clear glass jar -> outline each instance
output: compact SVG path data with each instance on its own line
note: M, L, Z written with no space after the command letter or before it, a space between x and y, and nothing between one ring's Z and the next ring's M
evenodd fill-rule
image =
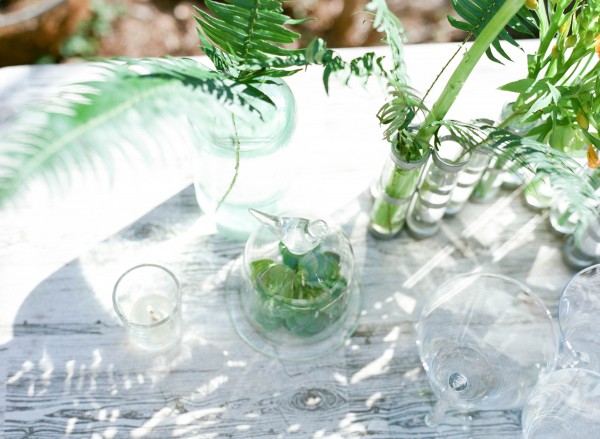
M493 159L483 173L480 179L474 188L469 200L476 203L487 203L496 199L503 184L503 177L505 172L499 163L497 157Z
M269 211L277 211L281 199L289 188L294 169L288 148L295 126L295 100L291 90L284 81L278 79L259 84L258 88L272 100L275 105L253 98L252 103L261 114L238 108L228 111L215 111L214 119L207 122L192 121L196 137L196 152L194 170L194 183L197 200L202 210L207 214L213 215L219 233L229 238L240 240L245 240L256 226L256 222L248 213L248 207Z
M523 197L526 205L536 210L543 210L551 205L555 192L550 182L548 177L544 177L536 175L526 186L523 192Z
M412 236L420 239L432 236L437 232L440 221L444 215L447 205L450 200L452 192L458 181L459 172L466 167L471 157L471 153L451 137L440 138L440 147L432 152L432 158L425 169L422 182L411 202L407 217L407 223L408 229Z
M369 233L379 239L389 239L398 235L404 227L410 202L416 190L423 169L429 156L428 151L417 161L412 162L406 161L399 155L396 147L392 146L390 155L385 164L376 186L378 189L370 215Z

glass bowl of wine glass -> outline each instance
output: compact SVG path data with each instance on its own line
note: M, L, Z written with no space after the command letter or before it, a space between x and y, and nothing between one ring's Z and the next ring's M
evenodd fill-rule
M542 380L531 393L523 410L522 417L523 439L584 439L597 437L600 426L600 374L591 370L573 368L554 371Z
M549 311L534 293L518 281L501 275L478 273L458 276L447 281L439 287L423 308L417 326L417 343L421 360L438 401L425 420L426 424L432 427L439 423L449 407L466 410L514 409L522 407L528 395L539 380L555 368L558 355L558 333Z
M600 373L600 342L598 335L600 328L600 320L598 316L600 312L600 263L584 269L574 275L564 288L559 301L558 316L559 325L563 341L563 348L560 358L560 364L564 367L575 367L593 370Z

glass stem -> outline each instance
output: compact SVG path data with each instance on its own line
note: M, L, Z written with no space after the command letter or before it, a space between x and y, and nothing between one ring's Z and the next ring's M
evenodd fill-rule
M573 368L577 366L579 362L579 359L575 357L569 352L565 350L563 350L559 355L558 359L558 363L562 369L571 368Z
M434 406L431 410L425 417L425 424L431 428L437 427L443 418L450 405L450 402L446 395L446 392L442 392L442 397L437 400Z

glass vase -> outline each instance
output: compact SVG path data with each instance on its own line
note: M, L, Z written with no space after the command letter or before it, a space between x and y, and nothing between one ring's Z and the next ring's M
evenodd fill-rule
M596 263L600 262L600 217L598 216L591 219L580 236L571 235L564 244L562 251L563 260L568 266L574 269L579 270L586 268Z
M476 186L479 182L483 174L486 170L491 159L491 155L487 152L480 150L476 150L472 152L471 158L465 168L459 172L456 186L452 192L450 200L445 211L445 216L452 216L457 214L464 206L473 192Z
M294 168L288 147L295 127L295 100L292 91L282 79L261 82L257 87L273 101L274 105L257 98L251 98L251 102L260 112L253 112L240 108L215 111L213 119L204 123L192 123L195 135L196 150L194 170L194 184L197 201L205 213L213 216L218 232L222 235L235 240L245 240L256 226L256 222L248 213L248 207L269 211L278 211L280 201L288 189L293 175Z
M526 171L517 167L515 169L515 164L510 161L505 161L504 166L506 171L502 175L502 188L509 190L514 190L522 185L527 175ZM514 119L506 126L506 130L521 137L527 135L531 129L535 128L538 122L524 122L518 119ZM514 102L508 102L502 108L499 120L504 121L512 115Z
M582 200L573 201L567 195L557 191L550 204L549 221L551 227L553 231L560 235L570 235L574 233L578 224L583 220L578 213L573 203L577 203L588 208L598 208L598 203L593 197L586 197ZM590 178L596 172L594 168L583 168L584 178ZM595 188L598 181L594 179L591 181ZM596 196L600 196L600 190L596 189Z
M440 221L444 215L445 211L458 180L459 172L465 168L472 154L451 137L441 138L440 147L432 152L432 158L425 169L422 182L411 202L407 216L407 223L408 229L412 236L419 239L426 238L434 235L438 231Z
M430 154L426 153L417 161L406 161L399 154L396 147L392 146L390 155L385 164L377 184L378 189L370 215L369 232L375 237L381 239L389 239L398 235L404 226L409 205L418 184L422 170Z
M487 203L496 199L504 181L504 172L502 163L497 156L490 163L483 173L480 179L475 186L471 194L470 199L472 202L479 203Z
M523 192L523 198L527 206L528 206L535 210L543 210L551 205L555 192L550 183L549 178L537 175L526 185L526 186Z
M552 202L550 207L549 220L552 230L561 235L570 235L574 232L579 221L580 220L578 215L572 211L569 200L565 199L562 197L557 197Z

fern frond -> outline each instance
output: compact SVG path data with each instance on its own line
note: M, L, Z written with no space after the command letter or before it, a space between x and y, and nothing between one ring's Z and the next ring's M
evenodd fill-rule
M298 54L297 50L285 48L284 45L293 43L300 35L284 26L297 22L283 13L282 1L273 0L227 0L223 3L219 3L213 0L204 0L210 14L197 8L197 22L204 36L201 47L208 53L216 68L223 73L233 76L241 80L247 80L242 66L254 65L275 58L292 56Z
M376 31L384 34L384 41L390 48L392 55L393 67L390 73L390 79L396 82L405 84L408 83L404 53L404 45L406 37L402 23L396 15L390 11L385 0L371 0L365 7L366 10L374 14L373 27Z
M468 36L475 36L476 39L492 18L502 6L505 0L452 0L452 4L455 11L462 19L462 21L452 16L448 16L448 20L452 26L460 30L467 32ZM511 59L502 47L500 42L503 40L518 48L520 46L511 35L509 31L517 32L522 34L534 36L536 30L538 26L534 14L524 6L523 6L519 12L511 19L505 29L501 31L486 52L489 59L496 62L501 63L496 56L492 48L503 58L510 61Z
M242 108L253 110L249 97L256 94L257 90L242 84L236 84L192 59L167 59L123 60L100 63L100 79L90 82L71 85L49 102L21 112L12 123L12 128L0 141L0 205L26 189L31 182L43 178L50 187L63 188L69 183L65 178L76 168L97 172L110 171L116 155L133 155L138 160L164 154L160 147L173 142L173 135L178 135L188 122L185 117L200 120L221 109L224 104L237 104ZM174 107L177 111L177 117L172 116Z
M389 45L392 56L392 67L389 71L382 68L382 75L387 80L388 98L378 112L377 116L381 125L385 126L384 138L393 145L402 145L403 151L398 151L407 161L418 160L426 151L421 142L416 140L414 130L408 130L419 110L424 113L428 111L421 98L414 89L410 87L404 55L404 44L406 38L402 24L396 15L389 10L386 0L372 0L366 5L365 9L373 14L373 29L384 34L383 41Z

